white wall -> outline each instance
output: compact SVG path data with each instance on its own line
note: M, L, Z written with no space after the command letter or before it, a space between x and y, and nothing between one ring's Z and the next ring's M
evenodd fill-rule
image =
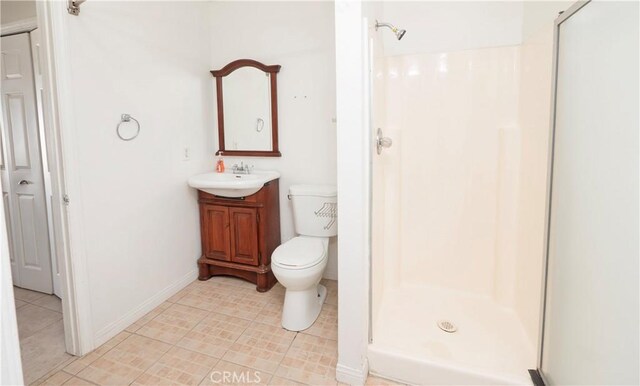
M70 219L83 230L82 249L87 261L89 295L95 344L99 344L123 328L144 309L160 302L196 276L196 260L200 255L199 220L196 193L185 184L188 177L211 168L214 137L212 88L208 53L210 48L208 7L206 3L146 2L86 2L79 17L64 15L68 33L70 89L75 122L67 139L73 141L75 151L67 157L73 161L74 179L78 181L78 195L71 196ZM140 136L131 142L123 142L116 137L115 129L122 113L129 113L141 122ZM182 161L184 147L190 147L191 161Z
M336 184L336 126L333 120L336 114L334 16L334 3L327 2L214 2L211 7L211 58L209 62L211 69L219 69L233 60L247 58L254 59L269 65L279 64L283 67L277 76L278 87L279 145L282 154L281 158L225 157L227 167L242 161L254 165L256 169L274 169L280 172L281 235L284 242L294 235L291 203L287 199L288 187L293 184ZM332 238L328 265L324 275L328 278L337 279L337 263L336 240ZM214 90L212 77L210 89ZM214 148L218 149L216 136Z
M134 320L142 310L160 302L196 276L196 261L200 254L200 235L196 191L186 186L188 176L214 169L217 134L214 80L209 71L238 58L252 58L268 64L283 65L278 78L281 158L228 158L227 165L242 160L263 169L275 169L281 171L281 213L283 241L293 236L291 208L286 198L288 185L295 183L336 183L335 116L335 65L332 3L306 3L112 2L86 2L79 17L65 16L69 53L70 89L75 124L68 136L72 138L74 151L69 158L74 164L78 189L69 209L73 222L83 230L81 251L86 256L94 343L99 344ZM129 143L117 139L115 128L122 113L129 113L141 122L140 136ZM337 278L335 245L333 241L327 277ZM190 160L183 160L185 148L189 148Z
M31 1L27 0L23 1L9 1L3 0L0 4L0 22L2 25L26 19L35 18L36 16L36 8L35 1Z
M525 1L523 6L522 37L523 43L532 38L543 28L553 27L553 22L560 12L569 8L575 1L555 1L533 0L531 1Z
M464 50L485 47L495 47L519 44L522 39L522 23L523 1L474 1L470 2L432 1L417 2L413 1L385 1L383 5L383 21L389 22L400 28L408 31L399 43L393 34L386 28L377 32L384 35L385 53L390 56L408 54Z

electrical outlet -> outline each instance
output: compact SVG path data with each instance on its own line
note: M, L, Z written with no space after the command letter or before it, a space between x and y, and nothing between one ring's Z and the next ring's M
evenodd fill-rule
M183 150L183 154L182 159L183 161L187 161L190 160L190 148L188 147L184 147Z

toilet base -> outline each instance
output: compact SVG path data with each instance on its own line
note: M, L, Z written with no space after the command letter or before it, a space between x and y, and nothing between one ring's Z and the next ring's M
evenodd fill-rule
M321 310L327 294L327 290L325 286L319 284L307 290L299 291L286 290L285 295L282 317L282 327L291 331L301 331L311 327L317 318Z

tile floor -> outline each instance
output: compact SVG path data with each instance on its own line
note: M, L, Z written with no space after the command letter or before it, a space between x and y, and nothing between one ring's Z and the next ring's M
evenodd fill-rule
M48 385L176 385L212 385L216 384L253 385L336 385L335 370L337 359L337 281L322 280L328 290L328 296L320 316L311 328L299 333L283 330L279 324L285 288L278 284L267 293L257 293L253 284L228 277L215 277L207 281L195 281L93 352L64 364L38 380L35 384ZM392 385L386 381L370 376L368 385Z
M25 383L30 384L54 369L70 361L73 357L65 352L64 334L62 318L61 300L55 296L14 287L15 302Z

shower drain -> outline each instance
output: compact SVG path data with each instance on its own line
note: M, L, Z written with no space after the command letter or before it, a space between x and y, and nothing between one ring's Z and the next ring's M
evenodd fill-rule
M451 322L447 320L441 320L437 322L438 327L442 330L448 333L452 333L457 331L457 327Z

